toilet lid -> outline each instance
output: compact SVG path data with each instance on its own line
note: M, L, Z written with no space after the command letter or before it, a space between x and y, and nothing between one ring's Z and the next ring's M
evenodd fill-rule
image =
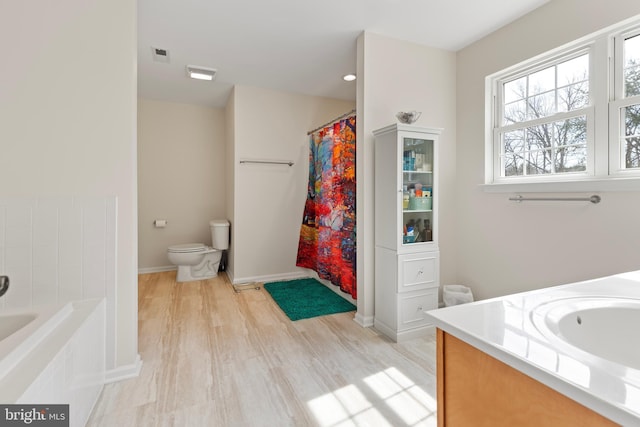
M185 253L200 252L206 249L205 245L201 243L191 243L187 244L182 244L169 246L168 251L175 253Z

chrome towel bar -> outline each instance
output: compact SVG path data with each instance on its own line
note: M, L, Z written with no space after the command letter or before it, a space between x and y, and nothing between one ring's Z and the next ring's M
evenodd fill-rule
M239 163L242 164L246 163L267 164L279 164L286 165L290 166L290 167L294 165L294 162L290 161L276 161L256 160L240 160Z
M524 197L518 194L517 196L509 198L510 201L522 202L523 201L581 201L590 202L596 204L601 201L601 197L597 195L593 195L589 197L584 197L580 198L580 197L575 198L563 197Z

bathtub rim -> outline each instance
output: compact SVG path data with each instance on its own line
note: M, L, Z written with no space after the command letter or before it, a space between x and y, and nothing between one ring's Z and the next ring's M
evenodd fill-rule
M21 362L27 354L33 350L41 342L59 325L73 312L73 302L69 302L61 304L55 304L19 309L3 310L0 314L5 315L31 314L37 317L22 328L0 341L0 381L9 374L13 368Z
M0 342L7 338L16 333L21 329L25 327L36 319L37 315L33 313L0 314ZM17 328L13 328L8 334L4 330L6 321L13 324L18 323L20 326ZM16 319L25 319L29 319L25 322L21 320L16 321Z

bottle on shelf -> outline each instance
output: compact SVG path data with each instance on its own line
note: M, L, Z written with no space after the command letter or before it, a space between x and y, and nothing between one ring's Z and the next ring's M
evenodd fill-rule
M428 219L424 219L424 237L423 241L428 242L433 240L431 225L430 220Z
M416 243L420 242L424 242L424 231L421 226L421 222L419 219L417 222L416 220L415 233L416 237L415 241Z
M416 183L414 187L415 189L415 197L422 197L423 195L422 184L420 183Z
M403 210L407 210L409 207L410 194L408 190L407 185L404 185L403 188Z

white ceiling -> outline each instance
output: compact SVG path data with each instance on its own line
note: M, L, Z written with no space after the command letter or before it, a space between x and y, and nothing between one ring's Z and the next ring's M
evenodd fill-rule
M456 51L540 6L550 0L249 0L138 0L138 93L143 97L168 101L224 107L231 89L236 84L342 99L355 100L356 82L343 82L342 75L356 72L356 38L363 30L446 50ZM219 70L213 83L186 78L185 65L197 65ZM171 58L169 63L155 62L152 56L152 47L167 49Z

